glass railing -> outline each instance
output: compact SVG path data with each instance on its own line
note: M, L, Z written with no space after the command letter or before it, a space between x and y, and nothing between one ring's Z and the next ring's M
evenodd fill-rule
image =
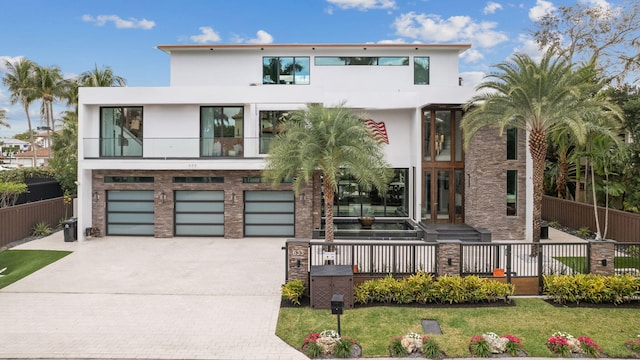
M82 145L85 159L96 158L159 158L167 159L174 158L178 159L191 158L207 159L216 158L249 158L264 157L267 153L260 151L260 138L217 138L213 139L191 138L146 138L142 139L142 145L119 139L109 138L83 138ZM133 145L137 149L132 149Z

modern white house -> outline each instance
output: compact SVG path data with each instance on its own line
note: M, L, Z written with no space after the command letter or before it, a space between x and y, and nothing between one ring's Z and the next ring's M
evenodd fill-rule
M465 224L489 230L494 239L525 239L526 224L530 224L530 178L526 157L525 134L512 131L501 137L496 129L485 129L475 137L469 149L462 149L462 105L474 95L474 88L462 85L458 68L458 56L471 46L465 44L271 44L267 45L163 45L157 47L169 55L171 76L169 87L80 88L79 96L78 227L83 230L92 227L107 235L176 236L216 236L230 238L274 236L308 238L322 225L323 211L320 178L313 180L297 196L288 182L275 189L260 180L271 138L276 134L278 121L289 111L302 109L311 102L330 106L345 102L347 107L368 114L368 123L385 136L385 155L396 174L385 195L360 190L358 184L344 177L335 196L335 218L354 219L362 215L373 215L378 219L408 219L421 224Z

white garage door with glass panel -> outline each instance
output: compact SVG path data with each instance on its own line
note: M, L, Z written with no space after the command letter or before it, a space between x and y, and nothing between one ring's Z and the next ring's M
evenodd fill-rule
M255 236L292 237L295 233L295 200L293 191L244 191L245 211L244 215L245 221L244 232L247 237Z
M224 191L175 191L175 236L224 236Z
M154 190L109 190L107 193L107 235L154 235Z

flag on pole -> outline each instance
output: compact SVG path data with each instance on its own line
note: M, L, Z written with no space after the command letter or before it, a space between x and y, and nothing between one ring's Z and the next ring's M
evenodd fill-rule
M385 124L384 122L377 122L371 119L367 119L363 121L365 125L370 128L373 133L375 138L381 143L383 142L387 144L389 144L389 142Z

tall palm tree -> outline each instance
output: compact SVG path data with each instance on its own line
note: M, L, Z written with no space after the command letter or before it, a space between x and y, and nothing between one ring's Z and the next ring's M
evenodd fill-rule
M364 118L355 114L342 103L335 107L325 107L321 104L309 104L305 110L294 111L285 119L279 133L271 142L264 175L272 184L276 185L286 178L292 178L295 191L298 193L302 184L310 181L317 172L321 172L325 207L325 241L332 242L334 238L333 225L333 214L334 194L338 189L339 177L345 173L352 176L367 191L372 185L382 193L386 192L390 177L390 167L385 160L382 146L362 120Z
M10 102L12 105L20 102L23 106L27 118L29 135L29 139L33 153L33 161L34 167L37 166L37 158L31 121L29 113L29 106L35 99L34 74L35 67L38 66L33 62L25 58L22 58L14 63L5 60L5 65L7 69L3 82L10 92Z
M461 125L464 131L465 146L468 147L474 135L481 129L488 126L496 126L501 134L507 126L529 131L528 145L531 154L533 171L533 242L537 244L540 240L541 211L544 177L545 159L547 151L549 135L560 130L567 130L575 139L578 144L584 143L587 138L587 122L595 123L600 117L621 116L618 107L605 98L595 95L602 85L594 81L595 68L594 61L575 70L567 60L555 56L549 50L538 63L526 54L515 54L512 60L496 65L498 71L488 74L485 81L479 85L477 90L482 92L471 99L465 106L467 111ZM533 245L531 256L538 256L538 247Z
M34 79L36 96L42 100L41 109L41 115L46 121L47 126L51 131L55 132L55 126L53 112L53 102L58 99L61 99L64 95L67 84L62 75L60 67L55 66L35 66Z
M75 181L77 180L77 160L78 138L78 120L76 111L65 111L62 121L63 123L61 131L52 134L53 139L52 146L55 155L50 159L49 164L55 171L55 176L61 185L66 194L73 194L77 193Z

